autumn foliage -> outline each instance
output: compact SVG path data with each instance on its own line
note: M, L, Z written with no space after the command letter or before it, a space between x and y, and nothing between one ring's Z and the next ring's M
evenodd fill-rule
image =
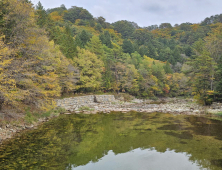
M94 18L86 9L74 6L68 10L63 4L61 7L45 10L39 1L35 9L31 3L25 0L2 0L0 3L0 73L0 108L10 107L21 111L30 106L43 110L47 110L54 107L53 99L59 97L64 93L105 91L120 92L126 92L139 97L178 96L185 96L193 94L196 98L206 104L215 100L222 94L221 83L222 72L220 67L221 61L222 38L221 33L222 24L216 20L212 23L208 23L204 22L200 24L183 23L179 25L172 26L168 23L141 28L136 23L127 21L118 21L112 24L108 23L103 17Z

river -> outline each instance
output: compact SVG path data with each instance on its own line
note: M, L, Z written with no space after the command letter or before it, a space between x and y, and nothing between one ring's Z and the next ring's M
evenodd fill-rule
M16 137L5 142L0 147L0 170L17 169L26 169L85 170L176 170L222 170L222 121L204 117L187 115L176 115L164 113L139 113L135 112L121 113L116 112L109 114L81 115L62 115L57 118L53 119L33 130L29 130Z

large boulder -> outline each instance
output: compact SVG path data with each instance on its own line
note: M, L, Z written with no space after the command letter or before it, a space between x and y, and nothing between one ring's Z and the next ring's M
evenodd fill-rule
M108 103L115 102L115 98L114 95L95 95L95 102L100 103Z

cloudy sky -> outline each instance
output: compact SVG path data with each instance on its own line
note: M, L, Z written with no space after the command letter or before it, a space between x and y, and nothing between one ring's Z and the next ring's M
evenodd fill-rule
M111 23L120 20L126 20L136 22L140 26L147 26L156 24L158 25L167 22L172 24L172 25L186 22L197 23L212 15L221 14L222 12L222 0L40 0L40 1L46 9L50 8L59 7L62 3L68 8L75 6L82 7L86 9L95 17L103 16L106 20L106 21ZM32 0L33 4L37 4L38 0Z

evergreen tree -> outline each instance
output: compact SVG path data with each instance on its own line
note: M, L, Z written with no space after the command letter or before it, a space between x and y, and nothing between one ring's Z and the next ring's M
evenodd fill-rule
M195 93L195 97L202 103L205 105L208 104L207 95L208 91L212 90L214 89L212 85L212 77L215 73L215 68L216 64L210 56L209 53L205 48L202 40L196 42L194 46L195 52L196 50L196 55L194 59L191 59L186 63L191 66L191 70L189 71L193 74L191 74L192 80L193 93Z
M97 23L95 29L99 31L100 32L102 32L102 25L99 23Z
M56 38L56 43L60 45L60 48L64 55L68 58L74 59L73 58L75 57L77 49L76 51L76 44L73 38L71 28L68 26L65 27L65 32L60 32L58 29L58 35L56 35L55 40Z
M170 55L168 60L166 61L172 64L173 65L177 64L176 63L176 62L173 56L171 55Z
M157 55L156 54L156 50L154 46L150 43L148 45L148 52L149 50L148 55L150 57L156 59Z
M176 62L180 62L181 63L182 62L182 58L180 52L180 51L176 46L175 49L174 49L172 54L174 59Z
M76 23L74 22L78 19L88 20L92 20L93 18L93 17L87 10L80 7L73 6L65 13L64 14L64 19L73 23Z
M192 54L192 48L189 46L188 45L185 49L185 53L187 57L188 55L190 57Z
M142 47L141 45L138 52L141 56L148 55L149 50L146 46L142 45Z
M134 48L130 40L128 40L124 39L122 47L124 53L129 53L130 54L134 52Z
M216 76L216 92L219 94L217 96L217 100L221 101L222 99L222 58L221 56L218 62L218 68Z
M133 33L137 26L138 29L138 25L128 21L124 20L120 21L118 21L112 24L114 26L114 30L115 30L120 33L121 33L124 39L129 38L131 37Z
M102 43L106 45L107 47L112 48L113 48L113 45L112 45L110 33L107 31L106 30L103 34L99 34L101 35L99 36Z
M47 14L45 10L40 1L39 1L37 5L36 6L36 10L37 20L37 24L41 27L43 27L47 24L48 18Z
M87 44L86 47L86 49L93 53L97 55L98 59L104 60L104 55L105 55L104 51L103 46L100 39L99 38L99 37L94 35Z
M86 47L85 46L92 36L92 35L84 30L79 34L77 35L76 40L76 44L82 48Z
M164 69L167 75L168 74L170 73L171 75L173 72L173 71L170 66L169 62L167 60L165 67L164 65Z

